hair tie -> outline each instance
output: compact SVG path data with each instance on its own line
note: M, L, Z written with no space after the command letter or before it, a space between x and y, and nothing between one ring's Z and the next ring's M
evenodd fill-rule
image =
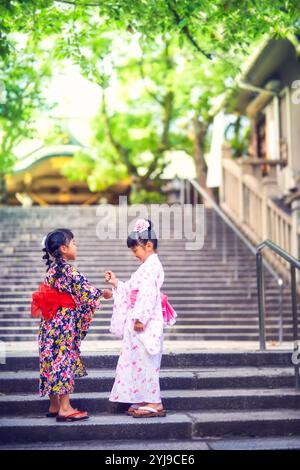
M46 250L46 243L47 235L43 237L41 244L44 250L45 248Z

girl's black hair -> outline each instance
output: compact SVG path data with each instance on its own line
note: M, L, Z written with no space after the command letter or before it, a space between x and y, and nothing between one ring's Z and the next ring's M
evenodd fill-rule
M153 227L151 220L146 219L149 223L149 228L142 232L136 232L132 231L128 236L127 241L127 247L129 248L133 248L136 246L141 244L146 245L148 241L151 241L154 249L157 249L158 243L157 237L152 227Z
M74 236L71 230L62 228L63 229L57 229L53 231L48 233L45 240L45 246L43 249L44 254L43 259L46 260L47 271L51 267L53 263L56 263L59 267L63 265L64 261L59 249L61 245L68 245L70 241L74 238ZM53 260L52 262L51 257Z

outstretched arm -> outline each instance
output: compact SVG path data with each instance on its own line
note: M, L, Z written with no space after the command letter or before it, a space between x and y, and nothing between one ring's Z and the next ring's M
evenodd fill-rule
M111 284L114 301L113 314L111 319L110 332L119 338L123 338L125 324L130 300L130 280L125 282L119 281L115 275L112 271L105 271L105 281L110 284Z
M119 282L117 278L113 272L111 271L106 271L105 274L105 281L112 285L115 288L117 288L118 282Z

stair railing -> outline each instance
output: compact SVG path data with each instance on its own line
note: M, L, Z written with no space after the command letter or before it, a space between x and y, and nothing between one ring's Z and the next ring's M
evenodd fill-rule
M241 231L229 218L208 193L199 184L199 183L192 179L182 179L181 181L180 200L181 204L188 203L196 204L199 200L199 195L209 203L209 204L225 223L247 247L252 254L256 256L256 249ZM279 288L278 304L279 306L279 341L282 341L283 331L283 314L282 310L283 298L283 280L266 260L262 258L262 262L264 266L269 272L275 280ZM260 342L260 349L265 349L265 345Z
M256 249L257 280L259 313L259 326L260 348L264 350L265 348L265 303L264 286L263 265L262 250L267 247L290 263L291 285L292 309L293 333L294 349L294 353L297 353L299 346L298 326L297 303L296 269L296 268L300 270L300 262L293 256L288 253L272 241L267 239L258 245ZM299 362L296 357L294 364L295 374L295 385L296 389L300 389L299 370Z
M296 272L296 268L300 270L300 261L269 240L264 241L255 248L253 246L239 229L238 229L217 204L201 186L195 181L191 179L181 180L180 200L182 204L187 203L197 204L199 198L199 194L205 199L220 217L245 244L256 257L258 299L259 313L259 336L260 350L266 350L265 329L265 306L264 283L263 266L269 271L276 281L280 289L279 294L279 308L280 312L279 319L279 338L282 342L283 332L283 316L282 312L283 280L275 271L272 267L262 256L261 250L267 246L280 256L290 263L292 304L293 326L294 354L295 360L293 364L295 371L295 388L300 389L299 370L299 363L298 356L300 356L299 345L298 326L297 303Z

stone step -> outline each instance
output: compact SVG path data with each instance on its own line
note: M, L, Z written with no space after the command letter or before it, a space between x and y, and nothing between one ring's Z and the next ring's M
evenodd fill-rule
M222 327L239 326L242 328L247 328L248 326L252 328L258 328L258 322L255 320L225 320L221 319L217 320L193 320L189 319L185 320L180 319L177 323L178 327L194 326L200 328L210 328ZM13 318L11 319L0 320L0 328L3 335L3 329L10 328L10 333L13 329L17 330L19 328L23 330L25 328L30 328L35 334L39 327L35 320L17 320ZM94 319L89 331L95 332L95 327L100 327L104 328L108 331L110 324L110 318L107 319L95 320ZM271 331L276 333L279 328L277 319L269 320L268 318L267 324L267 328L269 335ZM285 332L290 331L289 321L286 318L283 322L283 328Z
M226 306L222 304L211 306L207 304L203 304L203 308L199 312L199 308L195 305L180 305L173 302L172 303L179 316L178 320L190 317L199 318L198 320L210 318L210 311L213 315L212 318L218 318L232 320L240 318L256 320L257 318L257 310L245 306L245 312L242 314L238 308L244 306L234 305L230 305ZM10 307L5 309L5 303L0 307L1 317L17 315L17 318L30 318L30 303L22 305L11 305ZM266 318L274 318L275 320L279 318L279 310L277 306L273 306L269 305ZM102 315L106 316L112 312L111 308L104 307L100 310L96 310L95 318ZM291 318L291 310L286 308L283 311L283 316L288 322Z
M178 272L174 272L172 276L168 276L167 282L174 286L189 285L204 286L212 287L213 283L220 288L233 285L237 287L242 287L247 288L250 281L252 286L256 287L255 282L257 279L246 274L239 273L237 281L234 277L234 274L230 274L225 277L223 273L216 273L212 277L210 273L207 273L205 278L194 278L192 275L186 274L182 279ZM30 284L36 285L39 281L41 283L47 272L43 269L33 275L30 271L28 274L28 279L26 276L26 281ZM20 277L15 274L10 273L10 274L5 275L5 279L6 283L18 285L28 285ZM102 279L103 271L92 273L86 271L84 274L91 280L100 282ZM131 271L129 270L123 273L118 272L116 273L121 280L125 280L130 277ZM277 284L271 281L270 285L266 283L266 287L271 287L276 293ZM4 275L2 271L2 276Z
M209 269L209 265L196 268L189 268L186 266L179 269L174 263L174 268L169 268L166 272L170 278L169 280L175 281L178 277L180 278L184 277L185 282L189 281L192 282L195 276L207 276L212 278L216 275L218 282L226 284L228 276L224 276L224 271L222 267L213 269ZM17 278L19 273L27 274L30 281L46 274L43 268L43 266L35 268L27 265L27 267L3 268L2 271L2 277L5 273L5 280L8 275L10 279ZM88 269L80 267L80 270L88 277L101 278L102 281L104 271L109 268L106 266L100 267L93 269ZM117 270L110 265L109 266L110 269L115 271L118 276L121 280L124 278L128 278L128 274L139 267L134 265L134 268L123 271ZM244 280L245 281L255 276L254 272L250 278L249 273L245 273ZM226 273L230 274L229 269ZM206 274L208 270L210 274Z
M194 306L201 310L201 306L206 302L210 303L211 300L215 305L223 305L226 309L227 305L229 307L233 304L237 304L240 306L244 304L247 305L246 299L242 303L238 296L233 295L229 293L222 298L217 298L211 294L207 293L194 297L194 296L187 299L186 297L177 297L177 303L175 298L169 296L169 300L171 301L175 309L175 305L179 306L190 307ZM4 298L1 297L0 301L0 305L6 305L8 302L10 306L17 305L29 305L31 301L31 297L25 299L19 298L10 297ZM270 306L273 305L278 307L278 299L270 297L267 297L268 303ZM253 299L254 303L257 299ZM248 301L249 304L249 298Z
M242 248L237 249L232 247L228 248L227 245L213 246L205 241L201 249L186 249L186 240L179 241L172 238L166 241L159 240L158 253L165 261L176 261L176 255L179 262L185 258L197 261L197 260L207 262L212 258L219 264L224 264L228 262L232 264L239 260L249 260L252 270L255 266L255 258L252 258L252 253ZM99 261L104 260L108 261L135 263L137 262L132 253L128 248L126 244L126 240L112 240L110 244L105 244L100 240L88 241L85 236L82 240L77 241L78 251L78 260L83 260L85 255L91 255L91 257L85 261L92 264L95 260ZM5 241L0 239L1 258L11 258L17 255L20 255L29 261L31 258L36 261L42 260L42 249L41 242L43 235L41 233L41 238L33 242L29 243L19 239L12 238ZM227 239L226 243L231 244L235 242ZM121 252L125 256L120 256Z
M179 326L181 327L186 326L212 326L228 326L232 325L239 326L248 326L258 327L258 319L249 319L240 318L228 319L221 318L217 319L209 319L208 317L205 319L199 319L191 318L187 316L186 320L181 317L177 320L176 327ZM0 328L5 328L9 327L13 328L22 327L27 327L36 328L39 320L27 318L20 319L19 317L15 318L10 317L5 319L0 318ZM98 317L93 319L91 327L95 328L97 326L107 327L110 323L110 315L103 316L103 311L100 319L98 315ZM271 318L273 319L268 318L268 326L278 327L278 318ZM286 323L289 319L286 318Z
M187 390L185 389L195 390L241 388L247 389L290 387L294 387L294 368L286 367L235 367L230 368L220 367L212 367L176 369L162 369L160 375L161 390L170 390L174 389ZM6 372L0 372L0 394L16 394L37 393L39 376L37 371L18 371L14 372L8 371ZM76 392L107 392L111 390L115 375L115 370L92 369L88 371L88 376L82 378L76 381Z
M162 357L162 368L188 368L227 367L229 368L234 367L291 367L292 345L291 350L285 351L276 350L258 351L252 351L248 352L232 350L212 351L201 351L168 353L164 353ZM18 354L7 354L5 364L0 364L0 371L17 371L24 370L39 371L39 360L37 355L25 352ZM95 353L84 354L83 359L87 369L115 369L119 355L112 353Z
M178 293L179 284L178 287L170 288L164 288L163 291L174 300L195 296L196 299L199 300L199 294L201 300L204 292L206 296L212 295L213 289L211 286L211 292L209 292L207 288L198 288L198 294L189 286L184 287L184 296L182 290L182 284L180 287L181 293ZM32 289L24 290L23 292L13 291L0 291L1 299L11 299L13 293L13 298L26 301L31 300L31 295L38 287L37 283ZM248 293L243 290L237 290L233 288L227 288L227 292L226 289L222 289L222 295L229 297L238 297L239 295L243 298L248 298ZM266 295L266 299L271 300L276 299L276 294L271 293ZM285 294L281 298L286 302L290 302L290 295ZM257 299L257 296L253 289L249 297ZM221 289L215 287L214 292L220 292Z
M211 437L209 436L205 439L201 438L165 441L161 440L156 440L152 438L144 440L123 440L113 441L107 440L103 441L93 440L86 440L80 441L80 450L116 451L116 452L132 450L137 451L154 451L163 450L168 452L173 451L189 451L196 450L200 451L211 450L274 450L300 450L300 436L291 437L287 436L278 435L273 437L241 437L237 436L219 437ZM26 451L31 450L78 450L78 442L66 441L58 441L54 442L15 443L0 444L0 450L22 450Z
M300 403L300 394L293 389L242 389L237 389L184 390L167 390L162 393L163 402L166 409L172 411L213 410L229 410L282 409L286 408L299 409ZM48 399L41 399L35 394L24 394L20 395L14 394L12 395L0 396L0 416L22 416L27 415L42 414L47 411ZM127 405L122 404L110 403L108 400L109 392L84 392L84 393L72 393L72 403L75 408L88 410L90 414L106 413L120 413L125 411Z
M187 413L169 413L166 418L144 419L136 419L123 415L94 415L87 420L76 423L58 423L54 420L41 417L9 417L0 419L0 439L2 443L73 441L102 440L139 440L152 438L161 439L165 441L169 439L188 439L206 436L224 436L228 434L250 436L285 436L290 434L299 435L300 431L300 411L284 409L272 410L246 410L241 411L223 410L218 412L207 410L195 411Z
M157 252L166 265L178 262L181 263L185 260L190 260L196 266L199 262L206 264L212 259L219 265L223 265L224 269L231 268L239 261L243 261L247 260L252 270L255 270L256 264L250 253L239 253L228 251L224 254L220 254L218 250L213 250L209 247L198 250L185 250L184 244L180 249L181 254L176 255L179 247L173 246L173 240L170 252L167 248L160 246ZM107 263L112 262L118 266L136 265L139 261L135 258L130 250L125 246L117 246L115 241L115 247L86 245L78 248L78 252L77 263L82 263L88 266L93 265L99 262ZM7 252L2 252L0 256L3 261L8 260L12 260L17 264L21 262L27 262L31 261L38 265L39 263L43 264L42 255L43 254L41 245L29 246L19 245L13 246L7 241Z
M225 342L229 341L248 342L254 342L258 343L259 339L258 333L217 333L203 333L199 334L177 333L172 334L165 334L165 340L172 341L194 342L196 348L198 342L203 341L212 342L221 341ZM35 334L27 334L25 335L11 334L0 335L0 341L7 342L33 342L37 341L37 333ZM115 338L107 334L97 334L89 333L87 336L86 341L91 342L103 342L104 346L106 341L116 341ZM266 341L279 341L279 333L278 331L274 334L266 333ZM291 342L293 338L292 334L283 334L283 341L287 341Z
M162 285L162 291L170 296L183 297L187 299L191 299L195 296L206 296L211 297L214 292L216 292L220 295L224 293L225 297L240 298L241 302L246 302L250 299L257 299L257 289L253 281L250 285L246 283L236 286L233 280L227 283L203 284L197 283L192 287L193 283L192 280L187 279L182 282L176 281L171 284ZM16 278L10 280L6 278L1 280L3 285L4 282L8 283L7 289L3 289L0 293L1 297L12 298L15 291L21 294L23 298L31 299L32 293L38 289L39 284L43 282L44 277L42 276L37 278L29 284L16 283ZM267 301L276 299L279 302L279 292L272 286L270 289L266 288L265 291ZM89 282L100 288L111 288L101 278L88 276ZM282 298L286 302L290 302L292 296L287 292L283 292ZM121 278L119 279L126 281L130 276Z
M237 325L198 325L181 325L176 323L176 325L167 329L164 334L172 334L179 333L177 334L190 333L200 334L211 333L225 333L229 332L242 333L258 333L258 325L247 325L243 326ZM36 334L38 326L30 325L28 326L6 326L3 328L0 327L0 335L3 336L6 332L9 334L14 332L18 332L18 334L27 334L31 333ZM108 333L107 325L102 325L92 324L89 330L90 334L103 334ZM268 334L277 333L279 327L271 327L269 324L268 329ZM292 333L292 328L285 324L283 327L285 333Z
M174 340L193 340L196 345L198 340L242 340L246 341L258 339L256 280L256 266L255 257L213 210L206 210L206 236L203 249L194 251L185 251L185 240L175 240L173 235L178 233L171 223L171 240L160 240L159 253L165 269L166 281L163 287L179 316L176 328L166 330L166 338ZM138 264L126 246L126 238L119 240L98 240L95 227L99 221L95 208L73 207L34 208L27 210L12 208L1 210L3 222L0 229L0 246L3 252L0 256L1 269L0 278L0 318L6 321L0 322L0 336L6 341L14 340L36 341L38 324L29 318L31 295L45 275L45 268L41 258L41 241L46 232L56 225L67 224L73 227L79 248L77 266L90 280L93 284L103 287L102 280L103 270L109 268L115 270L120 278L127 279ZM279 289L271 275L265 271L267 318L267 338L278 338L278 309ZM109 319L112 309L112 303L103 305L102 312L98 312L87 337L87 341L96 340L105 342L112 339L108 332ZM283 307L284 337L289 340L291 336L291 301L289 292L283 292ZM165 230L159 235L167 235Z
M250 305L231 300L227 302L222 302L216 303L210 304L208 299L204 299L200 302L191 303L193 302L186 303L178 301L174 301L171 296L168 296L171 303L177 312L178 315L198 312L206 312L210 311L218 313L218 312L222 312L224 316L228 313L230 319L230 313L239 312L244 306L245 313L252 314L254 318L258 318L256 298ZM0 312L16 311L14 312L30 311L31 300L24 301L20 299L15 300L10 302L7 309L4 301L0 302ZM266 313L267 317L271 313L278 315L279 311L279 305L271 301L266 303L267 311ZM286 316L291 318L291 306L287 305L283 305L282 311ZM105 306L102 304L99 312L112 312L112 306Z
M214 290L221 293L227 289L228 293L238 291L239 289L243 290L244 294L241 298L241 300L247 298L250 291L256 298L256 285L254 281L250 283L245 281L237 284L234 279L219 280L214 283L209 281L199 283L201 282L193 282L192 278L186 278L181 281L175 278L170 280L170 283L163 285L162 289L167 292L181 289L180 290L185 292L187 288L190 295L196 290L204 292L208 291L209 292ZM19 290L24 288L30 295L32 291L37 289L38 285L43 281L45 273L42 274L44 275L38 276L34 279L29 279L27 283L20 281L20 278L12 277L5 277L5 281L7 284L7 292L11 292L11 290ZM279 291L275 286L271 285L270 287L266 286L266 295L279 298ZM103 285L104 282L102 278L98 276L89 276L85 274L88 278L90 282L96 285ZM290 295L286 291L282 293L284 298L290 299ZM119 276L120 279L126 281L131 276L122 276L124 277ZM105 287L110 287L106 284L105 282Z
M243 317L248 315L257 318L258 316L257 309L257 305L255 301L249 305L236 303L226 303L212 304L203 301L200 306L196 304L188 304L173 302L170 295L169 299L179 316L183 315L194 314L205 315L209 312L224 315L224 318L228 313L228 318L233 315L237 315L241 314L240 308L244 308L244 314L242 313ZM30 312L30 301L20 303L16 302L6 306L5 303L0 304L0 312L4 314L10 312ZM276 316L279 314L279 307L274 303L267 303L267 309L266 316L271 316L272 314ZM287 305L282 308L282 313L288 317L291 317L291 307ZM103 312L112 312L112 307L101 306L101 309L96 311Z
M224 269L231 268L239 261L249 261L250 269L255 271L256 264L250 253L241 253L237 254L230 251L223 255L209 248L200 250L196 252L196 250L185 250L183 245L181 249L182 253L177 255L173 255L178 251L175 246L168 252L167 248L160 247L157 252L166 265L177 263L183 263L184 260L189 260L195 266L200 263L207 264L210 260L214 260L219 265L223 265ZM100 262L107 263L111 262L118 266L137 265L139 262L128 249L126 246L120 246L113 248L108 247L90 246L78 247L77 263L83 264L87 266L92 266ZM43 254L41 246L37 246L29 247L16 245L15 247L8 243L7 252L2 252L0 256L4 262L7 260L11 260L17 264L21 262L25 263L31 261L36 265L43 265L42 254Z
M225 278L224 273L218 272L213 275L210 273L206 273L205 278L203 277L196 278L188 273L185 273L184 277L180 277L178 270L169 275L166 281L172 285L190 285L195 283L196 286L206 286L210 287L215 281L215 285L220 287L233 285L237 287L248 287L250 280L252 286L255 286L256 278L249 276L249 274L245 274L239 273L238 278L236 280L233 273L228 274ZM46 274L46 270L42 269L33 275L32 272L28 272L28 283L36 285L37 281L41 283ZM26 285L24 281L15 273L7 273L5 276L5 280L10 284L14 283L22 285ZM99 270L93 273L85 271L85 276L92 280L100 282L103 278L103 270ZM132 270L121 273L119 271L116 273L121 280L125 280L129 278ZM279 286L273 282L265 286L274 289ZM4 269L2 272L2 276L4 276Z
M235 244L235 238L228 237L225 241L220 233L220 239L213 243L208 239L212 237L208 234L204 240L201 249L193 249L185 250L187 240L183 236L178 239L173 236L162 239L158 233L159 241L158 252L166 256L176 257L175 252L178 252L179 258L183 256L192 257L193 253L198 258L209 256L216 257L219 253L220 259L225 258L229 255L233 258L241 256L245 257L251 255L251 253L248 248L240 244ZM126 243L126 239L112 239L108 241L101 240L96 237L90 238L86 233L81 236L76 237L77 244L80 249L80 256L85 252L96 250L93 256L100 256L102 253L104 257L110 258L117 255L120 250L123 250L127 259L134 259L130 250L128 250ZM32 253L35 257L42 252L41 242L45 232L42 232L33 238L28 239L28 234L21 236L17 236L12 234L6 238L0 236L1 249L4 250L2 254L12 255L15 251L24 253L26 257Z

